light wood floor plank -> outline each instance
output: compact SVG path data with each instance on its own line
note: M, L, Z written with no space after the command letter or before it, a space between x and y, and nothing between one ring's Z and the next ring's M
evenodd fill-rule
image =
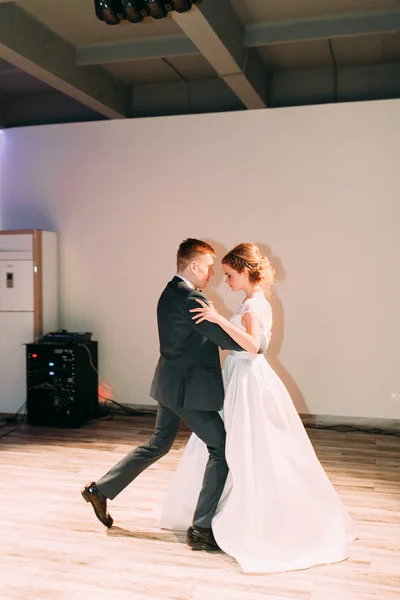
M243 575L233 559L223 554L194 553L184 544L184 534L162 531L156 527L157 516L188 436L187 430L182 430L171 452L145 472L109 506L115 525L108 531L96 520L90 507L82 500L79 491L84 484L96 479L134 447L146 441L151 433L154 416L118 417L111 421L94 421L84 428L72 430L21 427L0 441L0 503L1 509L0 600L47 600L107 600L290 600L399 600L400 593L400 439L361 433L342 433L325 430L308 430L317 453L329 476L358 526L359 540L352 544L350 559L342 563L298 572L275 575Z

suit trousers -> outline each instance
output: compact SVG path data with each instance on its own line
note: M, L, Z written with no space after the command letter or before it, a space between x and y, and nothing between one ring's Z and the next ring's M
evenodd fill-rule
M179 407L168 407L159 403L153 435L149 442L132 451L101 478L95 483L103 495L112 500L144 470L169 452L178 433L181 421L184 421L191 431L195 433L207 446L209 453L209 457L206 467L202 486L192 524L209 529L227 478L228 470L225 455L225 445L226 435L223 422L218 412L186 409Z

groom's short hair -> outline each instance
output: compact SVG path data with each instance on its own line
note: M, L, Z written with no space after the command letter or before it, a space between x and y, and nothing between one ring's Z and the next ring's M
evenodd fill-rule
M177 254L177 272L183 271L189 264L193 260L200 254L210 254L215 257L215 252L211 245L201 240L190 238L188 238L181 243L178 249Z

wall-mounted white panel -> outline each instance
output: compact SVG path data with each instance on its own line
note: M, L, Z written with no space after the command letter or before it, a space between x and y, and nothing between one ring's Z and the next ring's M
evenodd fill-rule
M39 231L29 231L19 233L0 231L0 413L15 413L26 401L26 381L25 344L33 341L44 332L58 329L58 282L57 235L51 232Z
M33 253L31 250L25 251L4 251L0 249L0 260L33 260ZM0 237L0 243L1 241L1 235Z
M0 251L28 251L32 252L33 248L33 238L32 234L9 234L5 235L0 235Z
M33 270L33 261L8 261L0 260L0 311L34 311L34 293Z
M25 312L3 313L0 312L0 329L2 341L0 344L0 413L14 413L26 402L26 373L25 344L33 341L33 320L32 313Z

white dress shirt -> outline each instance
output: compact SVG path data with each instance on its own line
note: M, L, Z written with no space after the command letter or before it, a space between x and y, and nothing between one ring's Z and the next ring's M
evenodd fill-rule
M180 278L187 284L189 288L194 289L196 289L194 285L187 279L183 276L179 274L175 275Z

